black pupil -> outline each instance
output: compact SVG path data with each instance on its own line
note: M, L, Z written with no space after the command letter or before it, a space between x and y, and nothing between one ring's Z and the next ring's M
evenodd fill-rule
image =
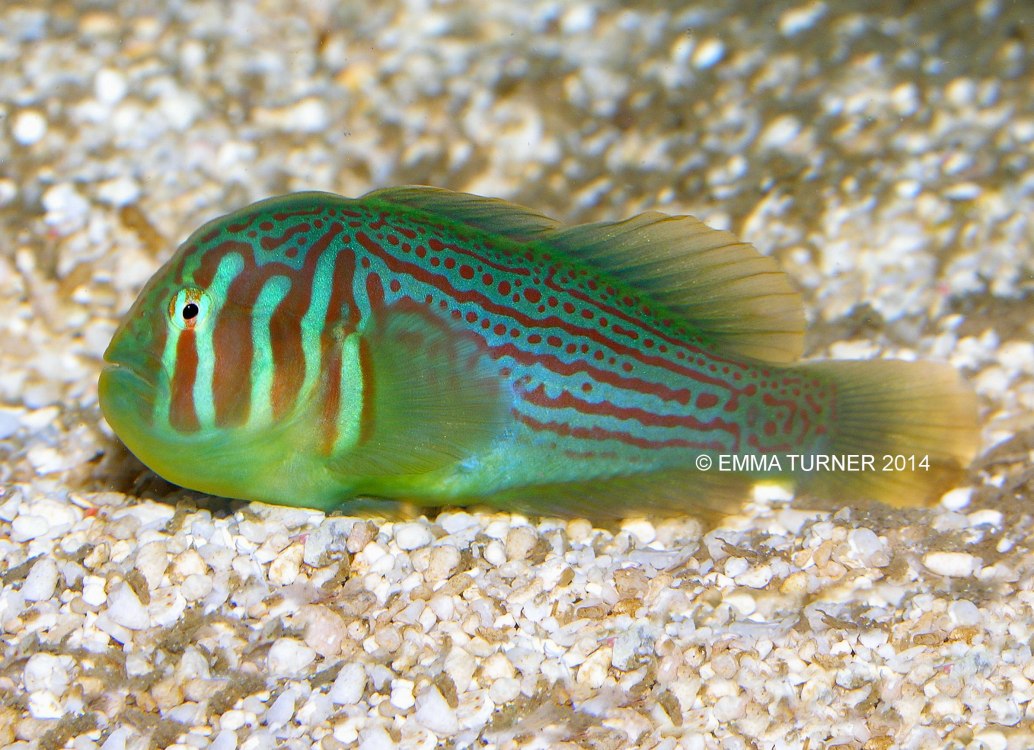
M195 303L191 302L183 306L182 315L185 320L191 320L199 314L199 308Z

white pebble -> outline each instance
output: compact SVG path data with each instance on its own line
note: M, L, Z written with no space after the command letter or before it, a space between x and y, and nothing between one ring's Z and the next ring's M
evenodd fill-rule
M434 547L431 552L425 577L428 582L436 582L448 578L459 564L461 560L461 555L458 549L451 545L444 544Z
M161 584L169 562L167 545L163 542L157 541L145 544L138 550L135 560L135 567L144 577L150 590L156 590Z
M524 560L535 546L537 537L533 529L527 526L519 526L509 530L505 539L505 549L507 558L511 560Z
M976 85L972 79L961 77L953 80L945 87L945 95L948 101L953 105L960 108L972 106L976 93Z
M784 114L774 119L762 132L759 139L760 148L778 150L786 147L797 137L801 130L801 123L794 115Z
M58 570L56 562L52 557L44 556L35 562L29 572L22 587L22 593L26 601L41 601L49 599L53 596L58 580Z
M42 194L42 203L45 210L44 220L48 226L54 227L63 234L69 234L85 225L89 211L89 202L81 195L73 184L65 182L53 185Z
M458 731L459 727L456 711L446 701L436 687L431 686L424 690L416 700L416 708L415 717L416 721L432 732L441 735L453 735Z
M15 434L20 427L20 420L15 412L4 410L0 410L0 440L6 440Z
M291 638L280 638L272 645L267 656L267 667L274 676L298 676L302 670L314 661L316 657L316 652L297 639Z
M724 54L724 44L718 39L714 38L710 38L703 41L697 48L693 55L692 61L695 67L702 69L706 69L712 67L720 61Z
M433 540L433 536L428 528L422 523L415 522L411 523L405 523L396 527L395 536L395 540L400 549L409 551L428 546Z
M175 678L181 684L194 679L209 679L211 675L211 666L207 655L200 651L195 645L191 644L186 646L175 668Z
M786 36L793 36L812 27L826 12L826 5L822 2L815 2L810 4L796 7L783 12L779 18L778 25L780 33Z
M301 542L290 545L285 549L270 563L268 576L271 584L284 586L294 583L299 574L305 547Z
M611 659L612 666L621 671L628 671L638 668L642 662L641 655L647 652L652 643L652 639L642 627L633 627L619 633L615 639Z
M212 580L209 576L197 574L193 574L184 579L179 588L180 592L186 601L195 601L205 597L213 590L213 584Z
M351 663L344 666L338 674L329 692L329 696L334 703L340 705L356 705L362 698L365 691L367 679L364 667L358 663Z
M428 603L428 607L438 620L445 622L452 620L455 610L455 604L452 596L440 595L432 598ZM528 613L529 604L526 604L523 611L525 615L536 622L541 618L536 619L531 617Z
M122 727L118 727L110 734L99 750L125 750L126 746L126 742L129 737L129 730Z
M723 601L735 610L740 617L747 617L754 613L757 609L757 602L751 594L743 590L739 590L731 593L724 597Z
M18 185L13 180L0 178L0 207L8 205L13 202L18 193Z
M141 602L130 586L123 581L113 590L108 598L108 614L112 621L130 630L143 630L149 626L150 620L147 609Z
M172 572L173 576L181 580L193 575L208 575L208 566L197 550L190 548L176 556L172 564Z
M588 656L578 669L576 675L577 682L594 690L599 689L605 683L612 657L612 652L610 648L601 647Z
M653 524L644 518L631 521L627 521L622 524L622 530L626 531L634 537L642 545L648 545L656 539L656 530Z
M477 662L469 652L461 648L453 648L446 658L444 666L446 672L453 681L459 693L465 691L470 687L473 675L477 668Z
M387 732L386 730L377 726L375 726L362 732L362 738L358 746L358 750L396 750L398 745Z
M520 693L520 683L516 678L504 677L495 680L489 689L489 697L497 706L503 704L508 703L516 699Z
M123 74L117 70L106 68L100 70L97 74L94 81L94 92L96 97L100 102L111 105L117 103L122 100L128 90L128 84Z
M323 657L335 656L340 650L342 641L346 638L346 623L333 609L320 605L308 605L299 612L300 620L305 621L304 639L305 643Z
M979 184L972 182L961 182L947 188L944 192L944 196L952 200L965 201L973 200L980 196L982 192L982 188Z
M749 569L749 563L745 558L739 557L730 557L725 561L724 571L725 575L734 579L743 574Z
M209 750L236 750L238 743L236 733L232 731L224 729L217 734L215 738L209 746Z
M886 632L874 629L866 630L859 634L859 643L863 646L870 649L876 649L889 641L888 636Z
M121 207L135 203L139 199L141 190L138 181L126 176L122 176L101 183L97 189L97 195L100 200L112 206Z
M968 600L962 599L951 603L949 607L949 615L953 623L960 626L974 626L982 623L982 617L979 608L972 602Z
M584 33L591 30L595 22L595 8L590 4L587 3L574 6L567 11L562 18L560 24L560 28L565 35L571 35Z
M58 719L64 714L61 704L55 695L49 691L44 690L29 694L29 712L32 717L39 720Z
M401 711L407 711L412 708L416 701L413 692L414 686L414 682L410 680L400 678L395 680L392 685L390 696L390 704Z
M957 511L968 506L972 498L974 491L972 487L964 487L951 490L943 495L940 502L948 509Z
M512 664L504 653L499 652L485 659L481 664L481 677L486 681L490 681L502 677L512 677L514 674L514 668Z
M12 134L18 143L25 146L35 144L45 136L48 128L48 122L41 113L35 110L26 110L17 114L14 119L12 129Z
M13 541L21 543L29 541L45 535L49 530L49 523L45 517L36 515L19 515L12 523L12 528L11 537Z
M733 722L741 718L744 714L746 703L746 698L740 695L735 696L727 695L718 699L713 709L714 718L721 723L728 723Z
M865 563L869 562L872 557L883 550L883 546L880 541L879 537L870 529L866 528L858 528L851 531L848 537L849 546L853 557L859 561Z
M256 120L265 127L300 133L320 133L328 127L329 114L325 104L317 98L310 97L291 105L280 108L258 108L255 113Z
M438 517L437 522L448 534L457 534L465 530L478 526L478 521L471 514L461 511L443 513Z
M313 727L321 724L326 721L335 710L333 703L324 693L312 693L309 698L297 711L295 715L295 720L301 727Z
M46 690L58 695L63 694L69 683L69 674L60 657L45 653L37 653L29 658L23 670L23 677L25 689L30 692Z
M283 692L274 702L265 715L264 719L266 724L271 727L275 727L283 725L290 721L294 717L297 696L294 690L288 689Z
M929 552L923 559L924 566L935 574L951 577L963 577L972 575L976 568L977 562L976 558L969 553L955 552Z
M896 182L894 187L896 194L900 197L906 199L913 199L918 196L922 189L922 185L919 181L912 179L907 179Z
M506 562L506 555L504 547L500 542L495 540L487 544L482 555L486 561L494 566L500 566Z
M999 511L993 509L985 508L968 514L967 518L971 526L987 525L998 528L1002 527L1004 519L1003 514Z
M1034 343L1021 341L1008 341L1001 346L997 353L997 357L1004 368L1010 371L1018 371L1026 373L1034 373Z
M769 565L761 565L746 572L736 577L736 584L750 588L759 589L766 587L773 577L773 571Z
M107 599L106 586L106 582L105 578L98 576L88 575L83 577L83 590L82 597L85 603L93 607L99 607L106 603Z
M1001 731L994 729L986 729L974 735L974 740L979 746L988 750L1007 750L1009 745L1007 737Z
M68 471L78 463L76 456L45 445L38 444L31 447L26 456L38 475L43 475ZM50 397L45 394L39 394L43 400L50 401Z
M333 552L344 550L350 527L343 519L327 519L306 536L303 555L303 562L308 566L318 567L326 563Z
M231 709L223 713L219 719L219 725L222 729L234 731L245 726L250 718L248 712L240 709Z
M998 695L991 698L988 702L988 707L990 710L990 718L994 723L1007 726L1013 726L1018 723L1022 715L1021 711L1014 697L1006 695Z

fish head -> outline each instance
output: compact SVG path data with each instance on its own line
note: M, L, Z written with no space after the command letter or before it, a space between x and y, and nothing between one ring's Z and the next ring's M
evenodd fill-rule
M160 476L181 486L223 496L241 497L252 480L246 473L266 459L262 430L272 420L268 414L256 416L250 384L256 375L252 357L252 321L262 303L242 303L239 288L255 286L246 269L247 248L240 244L235 252L216 253L193 237L149 280L115 332L105 354L99 382L99 404L104 417L131 452Z
M164 424L174 422L174 415L157 413L159 403L171 404L171 375L176 363L168 360L170 345L178 328L195 327L204 320L203 311L210 307L210 300L202 290L191 287L183 289L173 283L167 266L150 279L118 326L104 354L104 363L99 382L99 402L103 415L119 436L133 434L146 435L157 432L151 437L157 439Z

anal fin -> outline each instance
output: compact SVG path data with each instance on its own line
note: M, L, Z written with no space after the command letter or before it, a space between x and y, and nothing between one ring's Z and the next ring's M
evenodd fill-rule
M524 487L506 491L483 499L484 504L501 510L516 511L538 516L585 517L599 523L634 517L662 518L683 515L694 516L714 526L742 509L758 479L747 475L728 473L707 473L689 469L673 469L654 472Z

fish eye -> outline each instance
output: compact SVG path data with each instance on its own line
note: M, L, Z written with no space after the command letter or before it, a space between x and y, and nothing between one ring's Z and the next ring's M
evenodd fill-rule
M174 326L182 330L193 329L203 321L210 306L209 298L205 291L197 288L186 288L180 290L170 301L168 308L168 313L170 321Z

